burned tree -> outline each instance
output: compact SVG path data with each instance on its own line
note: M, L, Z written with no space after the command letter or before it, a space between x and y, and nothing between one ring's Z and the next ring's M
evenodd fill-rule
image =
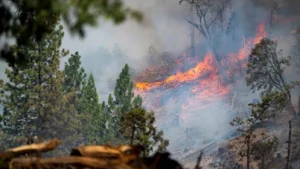
M290 158L291 144L291 131L292 133L291 125L291 121L289 121L289 129L288 142L287 141L288 145L287 152L288 150L287 154L286 160L287 158L287 160L285 169L289 169L290 163Z
M186 19L187 22L196 28L199 32L201 34L206 38L211 48L218 63L219 71L220 74L221 72L221 62L222 58L218 51L221 42L220 41L220 34L224 32L223 26L224 14L226 10L230 7L231 1L232 0L180 0L179 3L185 2L191 5L194 10L195 13L198 20L199 21L195 22L189 19ZM220 78L219 81L221 80Z
M216 37L220 31L223 31L222 22L223 24L223 19L225 11L229 8L231 0L180 0L179 3L185 2L189 4L193 7L197 17L198 17L198 23L192 21L188 19L186 19L188 23L194 26L208 41L212 48L215 53L217 48L216 41ZM215 58L219 61L222 59L217 55L216 54Z
M300 27L296 30L295 31L296 41L294 46L292 48L292 57L293 63L294 69L295 67L297 71L300 72Z
M267 38L264 38L257 44L255 46L252 50L248 60L246 78L247 86L250 86L251 90L256 91L260 91L263 96L268 93L274 91L278 91L286 95L288 99L286 99L288 106L293 112L295 115L295 111L292 106L290 88L283 75L285 67L289 65L290 57L283 57L282 50L277 50L277 41L274 41Z

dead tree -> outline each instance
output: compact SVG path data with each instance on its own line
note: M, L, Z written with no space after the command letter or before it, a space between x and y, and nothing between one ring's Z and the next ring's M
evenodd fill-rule
M291 121L289 121L289 130L288 143L288 147L287 151L288 149L287 157L287 161L285 169L289 169L290 163L290 153L291 149L290 151L291 147L291 129L292 131L291 126Z
M202 167L200 167L201 159L202 161L203 151L201 151L199 157L198 156L196 164L194 168L195 169L202 169Z
M191 41L191 55L190 53L191 57L193 57L194 59L195 55L195 34L194 27L195 26L191 25L191 35L190 33ZM194 12L193 12L194 10L192 5L190 5L190 21L193 22L194 22Z
M300 114L300 96L298 96L298 114Z
M195 13L198 18L198 19L197 23L189 19L185 20L200 32L199 33L203 35L207 40L211 48L218 63L219 71L220 74L221 72L221 62L222 58L218 51L218 45L220 38L215 38L218 37L224 30L222 24L225 11L230 7L231 1L232 0L180 0L179 3L185 2L189 4L193 7ZM219 81L220 83L220 78Z
M271 8L270 17L270 31L269 36L271 37L274 24L273 26L273 19L274 11L275 13L278 9L278 6L276 1L274 1Z

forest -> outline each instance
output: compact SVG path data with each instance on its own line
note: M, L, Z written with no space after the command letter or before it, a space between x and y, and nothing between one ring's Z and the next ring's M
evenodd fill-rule
M63 42L66 35L81 37L80 42L91 33L87 27L101 28L103 19L111 22L116 26L126 23L141 26L142 30L159 18L146 16L150 12L142 7L127 6L127 0L53 1L18 0L14 1L0 1L1 15L1 54L0 58L5 70L0 77L0 154L0 168L6 169L29 168L110 168L180 169L184 168L207 169L300 169L300 13L297 8L300 4L297 0L242 0L178 0L174 3L169 0L160 1L153 0L153 14L157 12L154 8L162 5L164 15L173 10L176 19L167 18L187 26L186 36L181 32L176 32L183 40L180 50L168 50L163 48L163 43L151 44L146 52L140 55L142 62L134 62L121 51L122 45L114 48L113 58L89 58L90 65L83 63L87 57L75 48L66 49ZM115 77L110 74L106 75L101 66L106 66L110 72L117 72L111 62L116 64L120 71L113 82L106 80L110 87L99 93L99 76ZM101 92L108 93L104 99ZM168 5L177 5L176 9ZM140 47L133 45L133 50ZM179 15L187 14L178 19ZM135 5L140 3L132 1ZM97 72L91 70L92 66Z

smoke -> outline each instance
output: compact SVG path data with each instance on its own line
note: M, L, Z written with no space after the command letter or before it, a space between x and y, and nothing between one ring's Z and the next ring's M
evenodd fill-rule
M149 60L147 56L150 46L152 46L159 52L170 52L176 54L182 53L189 45L189 27L184 20L184 18L187 14L184 6L179 6L177 1L169 0L153 0L149 1L129 0L124 0L125 4L130 7L141 11L144 15L144 19L142 23L138 23L132 20L127 20L123 24L116 26L108 21L100 20L100 25L96 28L87 27L87 35L83 40L76 37L72 37L67 30L63 42L63 47L70 50L72 52L79 51L83 58L82 58L84 65L88 72L93 72L98 86L101 100L106 100L108 93L112 92L114 83L125 64L127 62L134 72L139 72L149 65ZM113 49L116 44L120 46L124 56L123 60L116 62L119 59L113 58Z
M132 69L132 74L135 75L142 72L145 68L151 65L148 53L150 45L154 47L158 53L159 57L166 56L160 53L168 52L174 57L182 56L190 47L190 26L185 20L189 15L189 6L184 4L179 5L178 0L149 0L145 1L137 0L124 0L125 4L135 9L139 9L144 15L144 19L142 23L138 23L129 19L123 24L116 26L109 22L101 19L99 27L95 28L87 27L87 33L84 39L73 37L66 29L63 41L63 47L73 52L78 51L82 57L82 62L84 67L88 73L93 73L95 77L96 83L101 100L107 100L108 94L113 92L116 80L126 62ZM244 81L232 86L230 91L226 97L217 96L211 107L211 102L204 100L200 103L194 104L187 109L183 110L182 106L195 99L190 85L182 85L182 87L174 89L162 89L158 91L160 99L158 106L146 106L157 112L157 124L159 128L164 130L167 139L171 140L170 150L174 151L181 148L182 144L186 144L184 148L193 149L199 147L209 140L218 140L225 137L230 130L229 121L236 116L238 112L243 112L243 108L254 99L259 97L257 93L252 94L248 89ZM267 32L270 31L269 21L271 10L273 0L233 0L231 9L226 12L224 19L223 25L226 29L233 12L236 12L236 17L232 23L235 31L235 37L224 36L220 37L224 45L222 49L227 52L237 52L243 45L243 37L246 39L255 36L255 31L259 23L264 22ZM279 48L283 50L286 56L295 40L292 36L286 36L289 32L295 28L295 24L280 24L278 20L274 25L272 36L277 38L279 42ZM274 13L280 20L284 16L292 16L299 15L298 7L300 2L297 0L277 0L279 6L278 11ZM196 29L196 56L200 58L204 56L209 49L205 39ZM147 105L156 102L157 98L150 95L143 101ZM294 72L288 69L287 74L288 78L293 80ZM195 134L187 135L186 128L196 130ZM233 110L228 109L229 100L237 108ZM5 68L0 61L0 69ZM240 93L235 96L235 100L232 99L235 93ZM175 68L174 75L179 70ZM187 67L191 68L187 60ZM5 72L1 70L0 76ZM63 58L64 63L68 58ZM257 2L256 6L252 2ZM116 50L118 45L120 50Z
M151 0L147 1L133 0L124 0L125 4L133 8L138 9L144 13L144 20L141 24L131 20L129 20L119 26L115 26L108 22L101 20L101 25L97 28L88 28L88 33L84 40L72 38L67 34L64 40L64 47L73 51L78 50L82 56L84 66L88 72L93 72L100 95L101 100L107 100L108 94L113 92L115 82L125 63L128 63L132 70L133 75L139 74L147 67L151 65L148 53L150 45L154 47L158 53L158 57L166 57L162 52L167 52L174 57L182 56L190 47L190 26L185 20L189 15L189 5L181 4L180 6L177 0ZM194 93L189 89L193 86L185 85L175 89L161 89L157 91L152 91L155 95L146 95L144 99L144 103L148 109L153 109L156 113L158 127L164 130L166 138L170 140L170 150L175 151L186 143L178 141L183 140L188 141L184 147L188 149L193 149L201 147L208 140L218 140L227 136L231 128L228 123L238 114L245 111L245 107L255 99L259 98L258 93L251 93L243 80L238 84L234 84L225 98L222 96L217 96L211 107L211 102L204 101L196 104L192 104L188 109L183 109L182 106L195 99ZM227 10L224 16L223 26L226 29L233 12L237 15L231 22L235 36L224 36L218 37L223 45L222 51L227 53L236 52L245 45L243 39L254 38L258 24L264 23L266 32L270 32L270 21L272 6L274 1L270 0L233 0L231 8ZM272 32L272 38L277 38L279 42L279 47L288 55L291 45L295 42L292 36L285 36L296 27L292 24L281 24L285 19L291 15L298 15L297 10L289 10L296 7L299 1L282 1L277 1L278 5L278 11L274 12L274 20ZM206 39L196 30L196 56L202 59L209 49ZM116 43L120 46L122 53L117 56L112 52ZM186 135L186 129L194 129L198 131L191 135ZM228 105L231 100L236 108L232 110L228 109ZM175 67L170 74L176 74L179 70ZM191 64L187 61L186 63L188 68L192 68ZM292 71L287 71L287 75L294 75ZM234 93L240 93L235 96L235 100L233 100ZM196 15L194 20L198 21Z

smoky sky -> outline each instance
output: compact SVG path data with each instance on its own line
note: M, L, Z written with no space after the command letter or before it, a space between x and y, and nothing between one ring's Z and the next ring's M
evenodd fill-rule
M142 70L149 64L146 56L150 46L153 46L158 51L162 52L181 53L190 45L189 36L190 27L184 19L188 16L188 5L179 5L178 0L149 0L145 1L135 0L124 0L125 4L130 7L139 10L143 13L144 17L143 21L140 24L133 20L129 19L120 25L114 25L109 21L99 20L99 26L95 28L88 27L86 36L83 40L77 37L71 37L67 30L63 41L63 47L70 50L72 53L78 51L81 55L84 66L88 72L92 72L95 76L100 95L101 100L106 100L108 93L113 91L113 84L125 63L128 63L131 68L137 70L137 71ZM114 47L117 44L121 48L125 56L123 60L121 61L114 60L111 55Z

